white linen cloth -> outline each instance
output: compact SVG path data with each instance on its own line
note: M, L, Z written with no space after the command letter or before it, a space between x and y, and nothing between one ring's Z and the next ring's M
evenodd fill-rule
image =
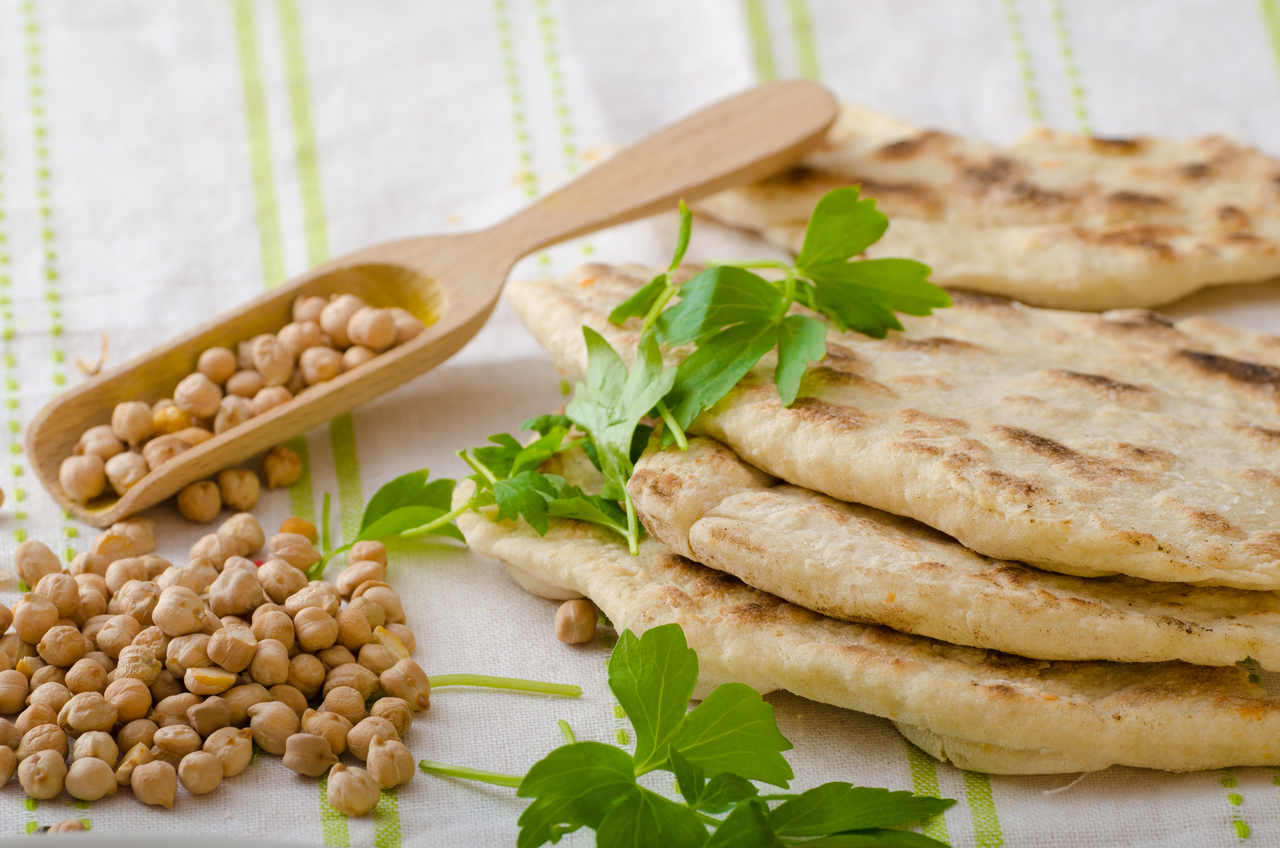
M388 238L487 225L621 145L713 99L772 76L814 75L849 100L926 124L1007 142L1037 121L1109 135L1227 133L1280 153L1280 19L1275 2L1110 2L1106 0L969 0L931 4L872 0L730 0L411 2L192 0L185 2L10 0L0 6L0 380L9 462L1 468L0 559L25 535L74 551L87 548L93 531L65 519L25 470L18 429L56 391L81 379L72 361L93 358L106 331L114 364L331 255ZM1280 843L1280 770L1246 769L1176 776L1115 768L1051 795L1072 778L989 778L929 764L882 720L774 694L800 788L830 780L939 792L960 802L927 832L958 846L1227 845ZM432 673L470 671L580 683L586 694L577 702L483 691L439 690L407 739L415 756L519 773L561 741L555 719L568 719L581 738L611 741L620 725L604 681L607 646L567 647L553 639L553 605L515 589L496 565L449 544L394 546L389 577L405 599L421 662ZM15 836L70 816L87 819L95 832L264 837L323 845L512 845L523 802L511 790L420 775L382 802L376 815L349 823L326 813L319 787L263 756L208 798L180 794L173 812L143 807L125 793L79 808L63 798L28 807L15 780L0 792L0 833ZM312 476L297 501L313 514L327 490L349 526L365 498L392 476L423 466L450 477L465 473L454 453L563 402L555 369L505 307L452 362L307 437ZM671 247L671 220L658 219L590 237L523 262L516 275L563 271L586 258L664 263ZM1250 327L1280 331L1280 285L1210 291L1173 308L1176 313L1207 312ZM697 221L690 259L767 249ZM193 526L157 507L162 554L178 560L205 528ZM271 529L294 508L287 492L273 492L256 511ZM592 844L590 833L577 833L567 844Z

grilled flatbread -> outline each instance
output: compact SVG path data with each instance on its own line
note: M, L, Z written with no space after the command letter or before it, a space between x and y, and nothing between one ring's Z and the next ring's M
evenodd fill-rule
M791 604L675 554L648 537L635 558L603 529L570 520L551 519L549 533L540 537L524 522L496 522L482 514L464 513L457 521L473 551L502 561L512 571L562 594L580 593L592 599L618 628L639 632L671 621L679 624L699 656L704 694L710 684L737 679L763 692L783 689L813 700L883 716L964 745L1008 748L1004 763L1009 773L1040 773L1121 764L1177 771L1244 765L1280 765L1280 700L1269 696L1237 667L1210 668L1177 663L1138 664L1040 661L947 644L878 627L835 620ZM460 484L454 498L465 499L472 490L470 482Z
M725 223L757 231L777 244L798 252L808 216L819 198L832 188L857 183L892 218L888 234L868 251L869 256L905 256L929 263L937 284L1000 294L1041 305L1081 310L1160 305L1214 283L1257 281L1280 275L1280 161L1218 135L1183 141L1150 138L1108 139L1038 128L1010 148L925 129L846 104L824 147L787 172L753 185L729 190L701 201L696 208Z
M783 484L744 463L723 445L705 438L693 438L686 452L675 448L647 453L639 462L629 488L648 533L675 552L798 605L840 619L871 622L957 644L993 649L1041 659L1146 662L1176 659L1204 665L1230 665L1251 657L1268 668L1280 668L1280 594L1151 582L1127 578L1085 578L1049 573L1016 563L983 557L920 523Z
M768 357L691 429L719 440L752 465L797 486L922 521L986 556L1022 561L1047 570L1089 576L1119 573L1148 580L1280 590L1280 338L1221 327L1201 318L1174 323L1150 312L1130 310L1096 314L1037 309L990 296L970 295L929 317L903 317L907 329L884 340L831 332L826 359L808 371L794 406L783 409L770 378L775 359ZM563 279L512 285L507 294L524 321L563 371L580 377L586 360L581 324L598 329L625 357L635 349L637 320L620 329L607 323L608 311L647 280L604 265L587 265Z

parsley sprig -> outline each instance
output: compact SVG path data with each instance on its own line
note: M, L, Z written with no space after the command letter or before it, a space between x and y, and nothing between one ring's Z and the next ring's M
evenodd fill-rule
M596 846L659 845L681 848L734 846L840 848L860 846L903 846L907 848L935 848L942 843L900 828L940 814L955 801L833 782L799 793L761 793L756 782L786 789L794 775L782 752L793 747L778 728L772 708L753 688L737 683L722 684L690 711L689 704L698 676L698 660L677 623L652 628L639 637L625 630L608 661L608 683L634 729L635 747L632 752L596 741L572 741L553 750L520 777L423 760L419 766L426 772L512 787L531 802L519 819L518 848L537 848L584 827L596 831ZM658 770L673 775L680 801L643 786L638 778Z

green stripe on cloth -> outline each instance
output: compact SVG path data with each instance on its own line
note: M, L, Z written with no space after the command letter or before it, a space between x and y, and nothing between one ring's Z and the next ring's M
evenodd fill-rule
M788 10L793 38L798 72L804 77L816 80L821 77L820 67L812 23L812 17L806 0L788 0Z
M538 177L534 168L530 135L525 110L525 105L514 47L514 35L507 0L494 0L493 7L504 80L511 108L511 121L516 143L519 168L518 176L525 198L535 199L539 193Z
M277 5L285 60L284 65L290 101L290 112L295 142L295 165L297 170L309 264L319 264L329 259L327 220L319 172L319 157L311 108L309 78L306 67L301 17L295 0L279 0ZM350 414L343 414L329 424L330 446L338 488L340 521L344 542L353 539L358 532L363 503L354 420ZM376 844L381 848L394 848L400 845L400 825L398 807L394 798L384 791L375 811ZM327 798L322 804L321 815L323 821L328 806Z
M558 47L557 23L550 0L537 0L537 21L543 43L543 57L560 137L560 147L566 176L573 177L579 170L579 150ZM594 254L594 245L589 241L584 241L580 248L583 255Z
M3 133L0 133L0 360L3 364L3 390L8 447L11 456L9 493L12 506L12 530L15 543L25 542L27 534L26 490L21 483L26 470L21 460L22 453L21 436L23 426L20 399L22 393L20 385L21 369L16 355L15 340L17 333L13 300L12 261L9 245L7 202L5 191L5 151L3 145Z
M997 813L988 776L982 773L966 771L962 772L967 805L970 811L976 848L1002 848L1003 844L1002 830Z
M1086 103L1086 96L1071 40L1065 12L1061 0L1051 0L1051 17L1060 52L1072 102L1073 113L1081 131L1091 135L1092 131Z
M1220 782L1223 788L1229 790L1226 795L1226 800L1231 809L1231 825L1238 838L1247 839L1251 833L1251 829L1244 817L1243 810L1244 798L1237 790L1238 782L1232 770L1226 769L1221 773Z
M1018 7L1018 0L1003 0L1004 9L1014 54L1019 66L1027 112L1032 121L1040 124L1044 121L1042 103L1031 56L1028 49L1021 17Z
M912 784L912 793L921 796L941 797L935 759L904 738ZM939 814L922 823L921 830L923 834L944 844L951 845L944 814Z
M743 9L747 27L753 63L758 81L768 81L776 78L776 65L772 48L770 30L764 6L764 0L743 0Z
M347 817L331 806L327 800L327 775L323 775L318 782L322 835L324 840L323 844L329 848L339 848L350 845Z
M1280 77L1280 2L1276 0L1260 0L1260 8L1276 67L1278 77Z

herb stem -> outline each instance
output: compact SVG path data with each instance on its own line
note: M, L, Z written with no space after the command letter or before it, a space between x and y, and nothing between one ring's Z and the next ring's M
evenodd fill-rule
M418 767L424 772L448 777L454 777L506 787L518 787L522 781L523 777L487 771L429 760L421 760Z
M569 684L562 684L515 678L463 673L453 674L431 675L429 679L432 689L454 686L472 686L504 689L576 698L583 694L580 686Z
M664 275L665 283L665 288L652 305L644 317L641 328L641 337L649 331L666 305L676 292L676 287L671 284L669 274Z
M330 514L331 510L331 497L330 493L326 491L323 497L322 506L322 516L321 525L322 533L321 537L322 549L328 557L330 553L331 545Z
M627 532L626 536L630 553L633 555L638 555L638 533L636 512L634 503L629 492L623 489L627 521Z
M695 809L693 812L703 823L718 827L723 823L721 820Z
M744 269L761 268L768 268L784 270L792 270L793 266L791 264L778 260L758 260L746 262L717 262L709 263L713 266L718 265L736 267Z
M568 744L573 744L577 741L574 733L571 727L567 721L563 719L558 719L558 725L565 739Z
M656 408L664 422L671 432L674 439L681 450L687 450L688 446L687 438L683 430L676 421L665 401L659 401Z
M485 477L491 485L496 484L497 479L490 469L478 460L474 458L469 450L462 450L458 455L472 468L478 473Z
M462 514L474 508L477 498L473 497L460 506L425 524L400 533L400 537L407 538L427 534L438 528L452 521Z

